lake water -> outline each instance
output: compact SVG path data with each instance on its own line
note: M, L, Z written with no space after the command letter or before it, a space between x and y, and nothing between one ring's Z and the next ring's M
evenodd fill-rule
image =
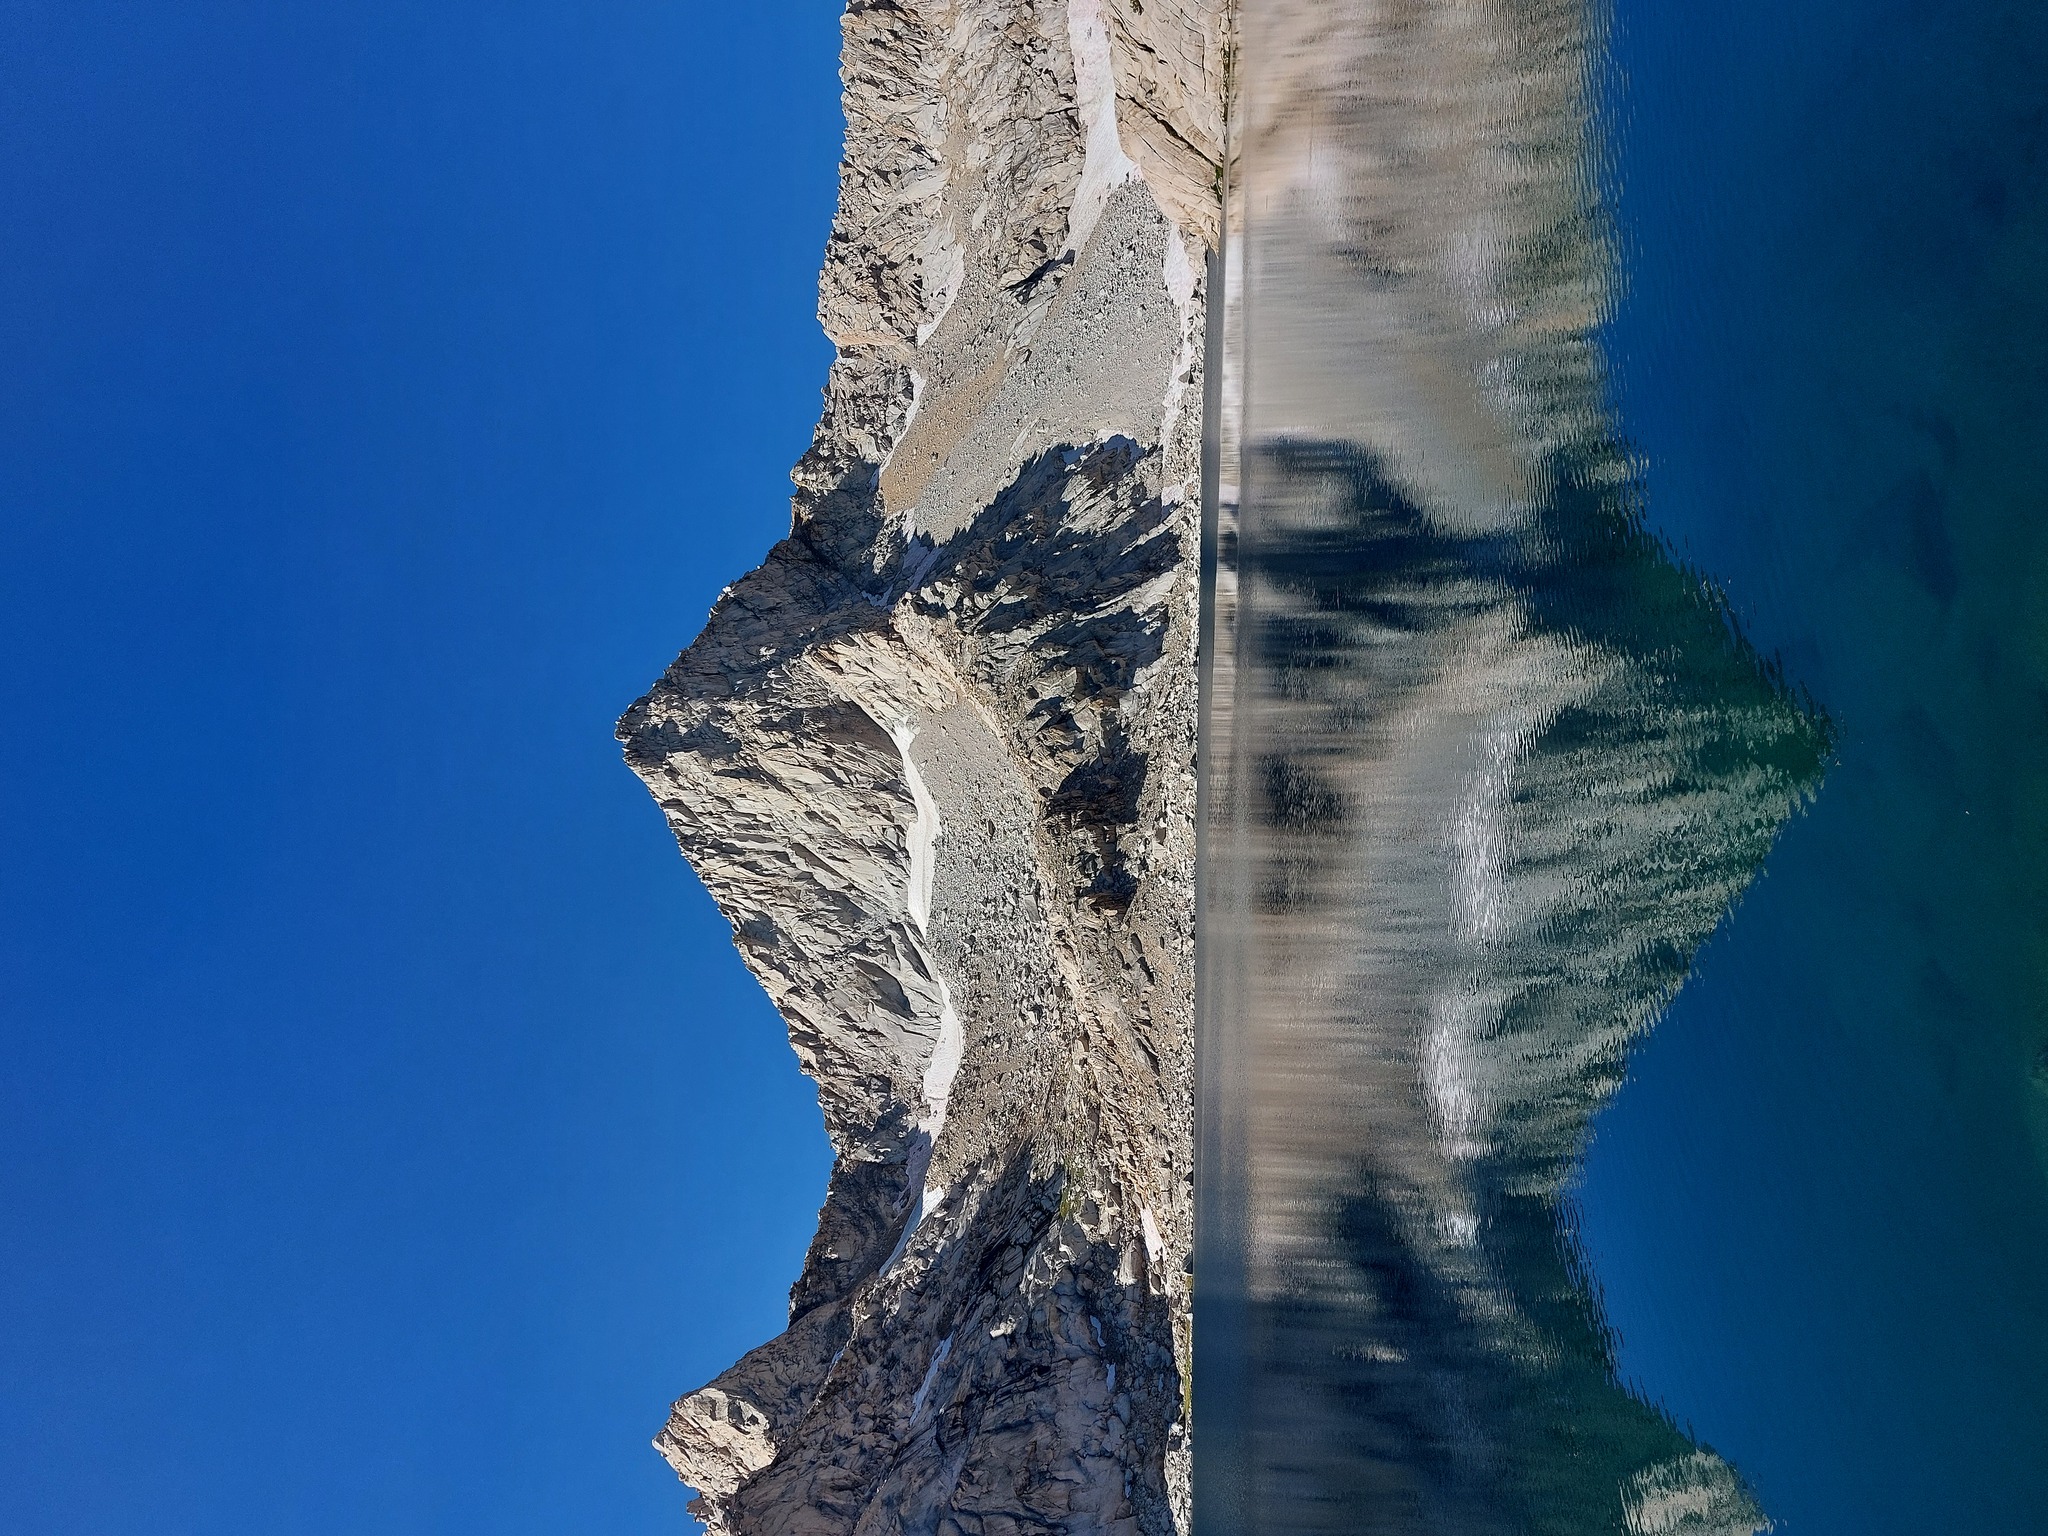
M2048 1530L2048 944L2048 565L2048 89L2048 12L1998 6L1592 10L1568 0L1418 9L1261 0L1244 7L1227 304L1217 307L1201 946L1202 1154L1197 1272L1197 1522L1204 1532L1827 1532Z
M1627 288L1603 334L1617 418L1643 460L1649 525L1725 590L1746 631L1825 707L1837 737L1823 791L1782 836L1763 879L1708 946L1598 1127L1581 1197L1583 1235L1631 1376L1740 1465L1783 1530L1793 1533L2048 1532L2048 782L2048 6L1992 3L1655 6L1623 0L1612 48L1621 84L1612 173Z

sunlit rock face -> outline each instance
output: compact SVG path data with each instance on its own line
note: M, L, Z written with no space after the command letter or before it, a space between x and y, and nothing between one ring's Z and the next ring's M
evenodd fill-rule
M653 792L815 1079L838 1161L785 1332L679 1403L658 1441L714 1531L1003 1533L1046 1529L1164 1533L1186 1528L1197 577L1205 255L1216 234L1225 49L1222 0L854 1L843 20L846 151L819 312L838 350L813 446L797 469L792 534L722 598L700 636L619 725L629 763Z

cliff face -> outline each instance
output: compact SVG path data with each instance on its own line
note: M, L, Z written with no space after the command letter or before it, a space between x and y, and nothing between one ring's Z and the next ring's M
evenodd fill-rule
M658 1441L713 1531L1005 1533L1031 1527L1163 1533L1187 1527L1187 1261L1190 1239L1196 575L1205 249L1216 238L1226 0L852 0L843 23L846 151L819 312L838 350L814 444L797 469L792 534L722 597L701 635L621 722L619 734L816 1079L837 1162L785 1332L679 1403Z

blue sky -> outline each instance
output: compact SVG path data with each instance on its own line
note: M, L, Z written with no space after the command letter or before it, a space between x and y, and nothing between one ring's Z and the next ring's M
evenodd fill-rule
M714 595L787 529L787 468L807 442L829 353L811 315L839 137L833 0L735 6L671 0L0 1L0 794L0 1529L32 1534L683 1532L682 1492L646 1444L669 1400L776 1330L822 1189L828 1149L780 1028L610 737L611 722L696 631Z

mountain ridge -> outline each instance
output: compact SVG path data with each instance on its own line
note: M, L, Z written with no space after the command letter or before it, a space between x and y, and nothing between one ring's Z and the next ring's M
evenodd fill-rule
M842 21L846 145L818 312L837 350L812 447L795 469L792 533L722 596L698 638L620 721L618 736L775 1004L818 1091L836 1163L785 1331L679 1402L657 1440L714 1533L926 1531L985 1536L1056 1526L1163 1536L1188 1530L1188 1258L1191 1240L1195 659L1205 252L1215 239L1229 19L1222 1L852 0Z

